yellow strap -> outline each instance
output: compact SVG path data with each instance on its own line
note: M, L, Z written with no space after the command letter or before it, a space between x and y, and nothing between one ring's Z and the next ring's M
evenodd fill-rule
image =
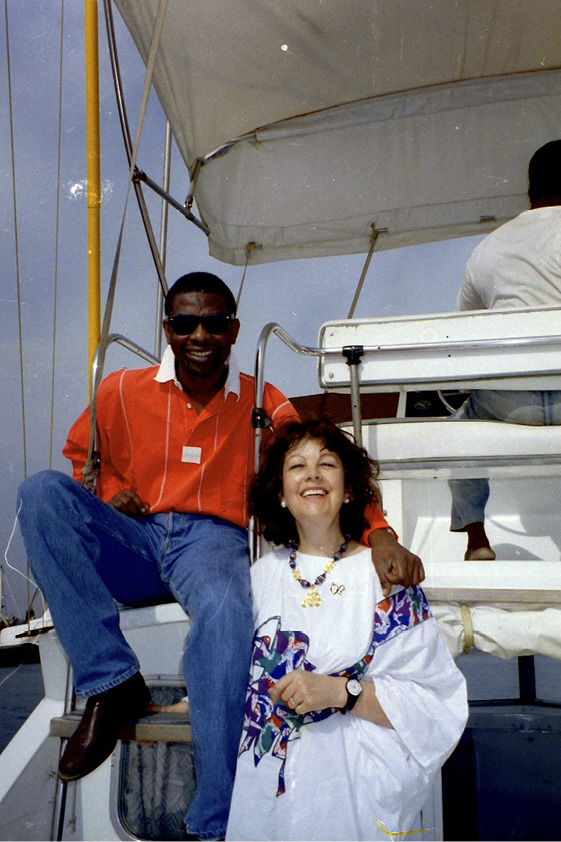
M421 828L416 830L396 832L388 831L378 819L377 821L378 827L388 836L395 837L416 834L426 832L426 829Z
M466 603L460 603L460 613L464 628L464 643L463 650L465 654L469 654L470 650L474 647L474 633L471 615L468 604Z

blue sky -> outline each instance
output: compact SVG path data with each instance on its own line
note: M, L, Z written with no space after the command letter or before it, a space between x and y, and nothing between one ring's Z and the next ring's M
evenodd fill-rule
M84 27L83 3L65 2L61 49L61 4L50 0L9 0L0 10L0 75L7 82L9 53L12 105L11 116L7 83L0 94L0 251L2 258L0 281L1 448L0 455L0 542L5 553L13 527L17 486L25 476L48 467L68 471L61 452L70 424L87 403L89 373L87 363L87 257ZM265 322L277 321L302 344L315 345L319 328L324 321L346 317L362 269L364 255L301 261L287 261L248 269L240 311L242 329L237 348L242 368L252 372L258 335ZM374 254L356 317L451 311L467 258L478 239L473 237ZM124 334L151 351L154 347L156 278L133 196L129 204L112 330ZM111 78L100 2L100 48L102 223L102 286L106 291L125 201L127 168ZM205 269L219 274L237 293L243 270L209 258L204 234L173 211L169 221L167 276L170 283L186 271ZM314 361L295 357L274 339L268 349L266 377L291 396L319 391ZM145 69L115 10L122 73L131 129L134 134ZM152 93L139 155L139 166L158 182L162 175L165 121L156 98ZM22 615L26 607L26 583L22 576L7 572L15 603L8 589L6 612ZM188 177L174 149L171 193L181 202L188 193ZM144 364L118 348L109 352L106 371ZM25 571L25 554L17 529L7 553L8 564ZM159 236L160 204L152 194L146 194L154 226ZM10 125L13 129L13 161Z

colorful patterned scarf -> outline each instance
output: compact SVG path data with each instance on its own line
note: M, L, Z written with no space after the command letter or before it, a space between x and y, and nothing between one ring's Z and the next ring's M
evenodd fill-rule
M246 698L243 731L244 735L239 751L240 755L253 747L255 766L268 752L282 760L279 774L277 796L285 792L284 774L288 742L299 738L301 728L308 723L322 721L338 711L335 707L298 715L281 700L274 706L268 691L280 678L295 669L313 671L316 667L306 659L310 639L302 631L280 630L280 616L274 616L263 622L255 632L251 665L261 668L260 675L252 680L251 673ZM376 648L402 632L406 631L432 616L426 597L420 587L413 587L398 592L378 603L375 610L373 639L364 657L350 667L330 674L339 677L356 678L362 676L371 662Z

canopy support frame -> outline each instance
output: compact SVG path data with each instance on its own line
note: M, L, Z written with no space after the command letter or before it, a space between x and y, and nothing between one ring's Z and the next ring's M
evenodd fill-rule
M111 0L103 0L104 6L109 53L117 105L129 169L132 161L133 147L124 99L122 82L117 52L114 23L111 5ZM140 183L133 178L133 184L142 220L147 237L149 246L163 293L167 294L168 286L156 240Z
M165 201L181 213L186 219L194 224L208 236L210 233L210 229L196 217L192 213L187 207L187 201L183 206L168 193L165 189L161 187L155 182L143 171L135 166L134 172L133 183L143 182Z

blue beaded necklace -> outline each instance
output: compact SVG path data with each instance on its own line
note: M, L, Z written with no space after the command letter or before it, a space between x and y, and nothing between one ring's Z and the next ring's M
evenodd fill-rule
M322 600L315 587L322 584L337 562L341 558L348 548L348 544L351 539L349 535L345 535L343 543L339 549L334 555L333 559L329 561L324 570L312 583L302 577L300 572L296 565L296 561L298 546L295 542L290 545L291 549L288 561L289 565L293 572L293 576L298 583L305 589L310 591L302 603L302 607L318 607L322 605Z

